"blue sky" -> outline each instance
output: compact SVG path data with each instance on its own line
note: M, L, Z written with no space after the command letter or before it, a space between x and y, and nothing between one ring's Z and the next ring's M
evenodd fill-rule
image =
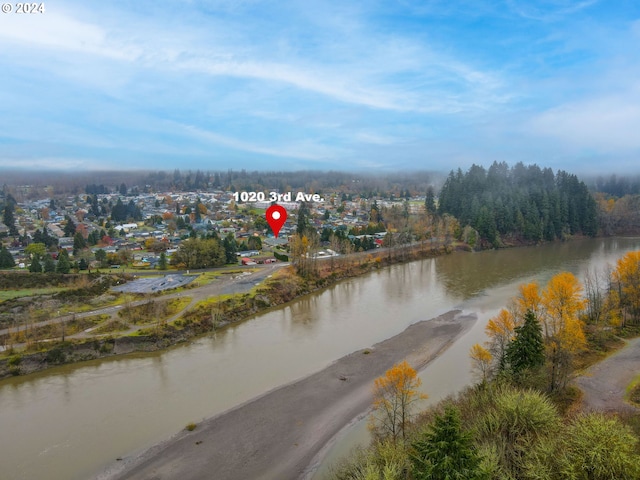
M323 169L386 171L417 169L445 170L499 161L532 163L579 172L638 172L640 164L640 3L635 0L485 0L324 0L246 0L116 1L45 1L45 14L0 14L0 167L79 169L227 169L272 170Z

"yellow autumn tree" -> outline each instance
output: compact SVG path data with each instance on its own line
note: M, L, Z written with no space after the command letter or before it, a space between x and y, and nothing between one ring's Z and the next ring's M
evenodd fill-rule
M428 398L417 390L421 384L416 372L407 362L403 361L385 372L385 375L375 380L373 390L373 405L374 411L369 423L369 429L381 438L389 438L394 442L401 438L406 439L406 430L410 422L415 404L418 400Z
M512 313L505 309L501 309L497 316L491 318L488 322L485 328L485 332L488 337L487 345L490 353L498 364L496 368L501 369L505 366L505 358L507 346L514 337L516 324L515 319Z
M576 277L568 272L562 272L551 278L541 296L541 304L543 311L541 318L543 326L547 353L547 358L550 370L549 381L549 389L553 391L563 387L568 379L574 355L585 348L586 340L583 328L583 323L579 317L586 305L586 300L582 297L583 287Z
M472 346L470 350L470 356L472 364L472 370L476 376L480 378L482 384L486 383L490 376L491 372L491 366L493 358L489 351L481 345L477 343Z
M612 273L611 292L611 296L616 307L619 323L622 327L627 324L629 318L634 325L640 322L640 251L634 251L628 253L617 261L615 270Z
M525 313L530 310L537 318L540 316L541 308L541 296L539 286L537 282L533 282L526 284L519 285L519 295L514 300L514 317L516 317L516 323L520 324L524 318Z

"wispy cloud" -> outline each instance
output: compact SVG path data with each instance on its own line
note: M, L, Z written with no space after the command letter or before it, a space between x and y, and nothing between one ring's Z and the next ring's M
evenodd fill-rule
M321 160L334 157L336 153L336 149L327 147L310 142L301 141L293 144L286 144L278 146L273 146L259 145L252 142L226 136L199 128L192 125L176 125L175 126L187 134L214 144L237 150L275 157L282 157L299 159L304 160Z
M614 7L595 0L521 0L467 1L325 2L321 0L269 2L253 0L187 0L171 5L143 0L134 8L117 1L90 5L62 0L42 16L0 15L0 68L4 73L0 92L0 159L35 158L103 163L199 161L211 154L219 161L268 161L274 164L382 168L400 160L404 164L439 161L448 168L452 161L517 158L538 161L545 141L567 156L595 152L601 155L628 155L638 149L640 94L631 79L638 78L640 6Z
M506 2L511 11L524 18L539 21L546 22L557 21L568 15L574 14L597 4L600 0L585 0L581 1L567 0L549 0L541 2L537 1L517 0L507 0Z

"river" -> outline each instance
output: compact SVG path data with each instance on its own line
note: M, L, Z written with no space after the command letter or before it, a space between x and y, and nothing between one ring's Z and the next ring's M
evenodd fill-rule
M470 382L468 351L472 344L483 341L484 324L516 294L518 285L535 279L543 283L556 273L567 269L582 278L587 268L600 269L630 250L640 249L640 238L616 238L608 239L588 239L535 247L475 253L460 253L386 268L339 284L188 344L152 354L139 354L55 368L31 376L11 378L0 382L0 478L12 480L50 479L79 480L96 477L109 463L140 451L180 430L186 425L221 412L276 387L312 373L344 355L397 334L416 321L431 318L454 308L477 313L479 320L471 331L421 372L425 391L433 401L456 391ZM328 451L329 461L322 462L314 479L324 477L328 464L366 435L361 422L344 434Z

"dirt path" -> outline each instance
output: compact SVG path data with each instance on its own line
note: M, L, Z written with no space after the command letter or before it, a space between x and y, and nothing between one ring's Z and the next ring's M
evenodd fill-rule
M306 476L306 470L316 455L330 439L352 420L370 407L372 382L393 365L406 358L414 367L421 368L445 349L456 339L469 330L476 320L474 315L463 316L455 310L435 319L414 324L398 335L375 345L368 354L359 351L342 358L320 372L272 391L245 404L203 422L192 432L183 431L168 441L153 448L136 458L127 459L98 478L116 480L167 480L171 479L192 480L207 478L222 480L296 479Z
M640 371L640 337L631 340L620 350L589 368L584 375L577 378L574 383L584 392L583 407L586 411L615 411L636 412L640 410L624 401L625 389L633 379Z

